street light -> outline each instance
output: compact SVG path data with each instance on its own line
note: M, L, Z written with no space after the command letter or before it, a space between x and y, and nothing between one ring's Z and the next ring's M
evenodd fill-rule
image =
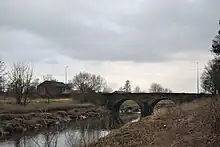
M199 95L199 63L197 62L196 61L197 65L197 92Z
M66 66L65 69L65 82L66 86L65 87L65 91L67 91L67 72L68 66Z

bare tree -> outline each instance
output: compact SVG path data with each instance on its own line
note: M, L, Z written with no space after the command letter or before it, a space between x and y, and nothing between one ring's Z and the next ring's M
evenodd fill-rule
M0 60L0 93L3 92L4 92L5 88L5 74L6 76L5 69L5 63L4 62Z
M140 93L141 91L139 86L136 86L134 89L134 93Z
M172 90L168 88L166 88L162 91L165 93L172 93Z
M156 93L172 93L172 90L168 88L163 88L160 84L154 83L152 83L150 87L149 92Z
M107 86L105 86L103 90L104 93L112 93L113 91L113 89L111 87Z
M58 81L50 74L46 74L48 75L43 76L43 81Z
M80 73L75 76L74 75L73 82L73 88L74 88L81 91L82 93L89 92L89 90L91 90L97 92L101 91L105 86L106 84L105 80L99 75L97 75L85 72L84 73L80 72Z
M150 87L149 92L163 92L163 88L160 84L154 83L152 83Z
M118 91L123 92L124 90L124 88L123 87L119 87Z
M29 96L30 96L31 92L31 83L33 75L33 71L32 67L28 64L22 63L14 63L12 69L9 73L9 86L12 92L13 92L16 99L16 103L19 104L23 104L25 106L27 105L27 101Z

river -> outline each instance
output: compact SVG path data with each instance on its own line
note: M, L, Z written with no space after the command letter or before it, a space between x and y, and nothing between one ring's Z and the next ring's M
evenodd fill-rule
M75 122L71 122L67 124L58 126L54 126L54 129L42 130L38 132L29 132L25 134L15 134L11 137L4 140L0 141L0 147L79 147L84 146L92 142L96 141L100 138L105 136L116 129L120 128L123 125L121 124L116 123L112 116L108 116L106 117L94 119L88 119L83 121ZM135 121L139 120L139 115L135 115L133 116L125 117L123 118L127 118L122 121L126 123L128 122Z

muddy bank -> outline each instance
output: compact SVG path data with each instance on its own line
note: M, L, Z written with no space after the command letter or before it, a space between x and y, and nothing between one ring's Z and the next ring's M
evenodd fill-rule
M101 147L105 146L112 147L136 147L134 146L143 147L184 147L188 146L197 147L197 146L204 147L208 147L212 146L215 147L220 146L220 120L220 111L219 113L220 105L220 101L198 101L171 108L160 109L151 116L146 117L141 119L139 122L127 124L114 132L103 138L99 139L99 141L88 146L91 147Z
M19 112L13 113L1 113L0 116L0 138L2 138L10 136L14 134L15 133L21 133L31 131L35 131L39 130L43 128L50 128L55 126L53 125L60 125L64 123L66 123L70 121L77 121L84 120L90 118L95 118L104 116L109 114L109 111L102 107L94 106L90 106L88 107L74 107L66 109L66 108L62 110L63 109L57 108L59 109L42 109L35 112L17 113Z

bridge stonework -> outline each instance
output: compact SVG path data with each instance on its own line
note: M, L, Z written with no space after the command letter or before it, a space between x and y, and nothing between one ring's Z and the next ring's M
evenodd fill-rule
M155 106L159 101L164 100L170 100L174 102L175 104L179 104L187 102L190 102L196 99L198 99L212 97L212 95L208 94L204 94L184 93L93 93L91 94L81 94L77 94L85 98L94 101L95 103L99 103L99 105L103 105L107 107L107 108L113 112L111 113L117 117L118 117L121 104L127 100L132 100L134 101L140 106L141 110L141 115L143 116L147 116L152 114Z

